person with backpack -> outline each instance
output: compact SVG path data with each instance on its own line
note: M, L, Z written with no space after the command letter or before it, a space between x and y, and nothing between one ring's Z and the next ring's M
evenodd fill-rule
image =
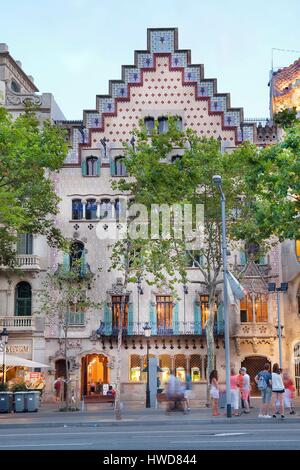
M270 372L270 367L269 363L266 363L263 370L256 375L255 380L258 388L261 392L261 397L262 401L260 411L259 418L272 418L268 413L272 397L272 376Z
M276 404L277 400L279 401L281 417L281 419L285 419L284 412L284 395L285 389L279 366L276 362L273 366L272 379L272 390L274 398L274 411L273 418L276 418Z

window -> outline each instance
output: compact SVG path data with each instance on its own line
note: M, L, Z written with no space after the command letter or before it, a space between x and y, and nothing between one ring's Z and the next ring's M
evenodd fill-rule
M173 298L170 296L163 295L165 296L157 296L156 299L157 324L157 332L159 333L167 332L168 330L172 330L173 314Z
M31 313L32 305L32 293L30 284L26 282L21 282L17 284L15 292L15 300L16 298L15 307L15 315L18 316L30 316L32 312Z
M209 296L207 295L200 295L200 305L201 317L202 331L205 327L206 321L208 320L209 314Z
M33 254L33 235L31 234L21 234L18 236L17 249L17 254L21 255L28 254Z
M78 265L78 261L81 260L82 257L84 253L84 243L80 242L81 241L77 241L72 243L70 253L70 268L71 270L74 266L80 270L80 266Z
M16 93L20 93L21 92L21 88L19 84L16 81L12 80L11 83L11 90Z
M83 218L83 207L81 199L76 199L72 201L72 219L75 220L79 220Z
M300 317L300 286L298 289L297 296L297 300L298 314Z
M247 296L240 300L240 320L242 323L247 322L252 322L253 320L253 310L252 299L250 295L247 295Z
M88 199L86 205L86 219L90 220L91 219L96 219L97 217L97 207L96 200L94 199Z
M298 239L297 241L296 239L295 245L295 249L296 253L297 261L300 262L300 239Z
M98 158L93 156L86 158L86 172L87 176L97 176L97 164Z
M148 135L152 135L155 126L155 122L153 117L146 117L144 120L144 122L147 132Z
M100 219L111 219L112 215L112 205L110 200L108 199L102 199L100 205Z
M117 295L113 295L112 298L112 326L114 331L115 328L117 331L120 325L121 314L121 310L122 296ZM125 295L125 306L123 314L123 318L122 327L127 329L128 325L128 311L129 297Z
M68 312L66 313L65 320L68 325L76 326L77 325L81 326L84 325L85 321L85 314L84 316L85 308L80 301L76 303L70 303L70 307Z
M140 382L141 380L141 356L137 355L131 355L130 358L130 381L135 382Z
M125 158L123 157L117 157L115 160L115 175L118 176L126 176L127 172L126 173Z
M178 116L176 118L176 127L178 131L182 131L183 127L183 125L182 118Z
M268 322L268 311L267 296L263 294L257 294L255 295L248 295L240 301L240 319L241 323L250 322L254 321L253 311L255 314L255 322Z
M268 322L268 311L267 296L263 294L257 294L254 299L255 305L255 316L256 322Z
M197 268L199 267L198 264L203 267L204 265L204 257L199 252L199 250L189 250L191 251L186 253L187 259L187 267L193 268Z
M171 163L177 165L181 171L183 168L182 156L178 155L175 155L171 157Z
M158 133L161 134L166 133L168 130L168 118L166 117L159 117L158 120Z

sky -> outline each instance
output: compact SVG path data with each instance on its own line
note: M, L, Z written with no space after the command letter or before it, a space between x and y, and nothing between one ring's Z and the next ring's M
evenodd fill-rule
M268 83L272 60L274 68L288 65L300 56L300 0L126 0L13 0L0 0L0 42L8 44L10 53L15 60L20 60L25 73L33 76L40 92L52 92L67 119L82 119L82 109L95 109L96 94L108 94L108 80L121 78L121 65L133 64L135 49L142 50L147 48L147 27L177 27L179 31L179 48L192 50L192 63L204 64L205 78L218 78L218 92L231 94L231 106L243 107L245 118L265 117L269 116L269 90ZM294 50L299 52L272 51L272 48Z

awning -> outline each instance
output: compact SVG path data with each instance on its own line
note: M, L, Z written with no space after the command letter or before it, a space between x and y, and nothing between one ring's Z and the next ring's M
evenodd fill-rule
M33 361L20 357L8 354L6 354L5 357L5 365L8 366L12 367L17 366L21 366L31 368L46 368L51 369L51 367L52 366L41 363ZM0 366L2 369L3 361L3 354L1 351L0 356Z

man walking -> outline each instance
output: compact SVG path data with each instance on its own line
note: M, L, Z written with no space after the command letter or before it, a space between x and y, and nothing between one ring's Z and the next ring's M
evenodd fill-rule
M250 412L249 405L250 385L250 377L248 373L247 375L247 370L244 366L243 368L242 366L241 371L243 378L241 393L242 398L244 405L244 413L248 414Z

